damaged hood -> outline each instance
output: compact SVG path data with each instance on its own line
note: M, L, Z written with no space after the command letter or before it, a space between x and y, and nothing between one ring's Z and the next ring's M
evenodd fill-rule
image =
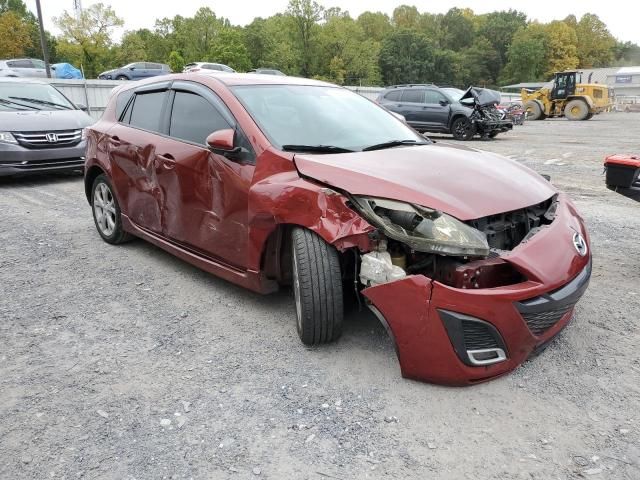
M459 100L460 103L467 104L475 102L478 106L482 107L501 104L501 95L498 91L483 88L473 87L469 87Z
M364 195L398 200L440 210L464 221L524 208L543 202L556 193L554 187L538 174L517 162L501 156L465 147L438 143L431 145L394 148L376 151L326 155L296 154L294 160L300 174L354 195Z

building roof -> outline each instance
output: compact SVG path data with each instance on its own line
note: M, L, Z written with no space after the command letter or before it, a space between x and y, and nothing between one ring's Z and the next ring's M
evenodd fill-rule
M627 67L621 67L621 68L617 70L616 75L633 75L640 74L640 66L631 66Z

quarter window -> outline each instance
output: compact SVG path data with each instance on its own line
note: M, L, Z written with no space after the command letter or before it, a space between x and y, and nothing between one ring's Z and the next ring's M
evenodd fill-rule
M402 91L400 90L396 90L386 94L384 98L387 100L394 101L400 101L402 93Z
M25 59L24 60L20 60L8 61L7 64L10 68L34 68L34 66L31 60Z
M170 126L170 136L190 142L196 143L202 145L206 145L206 139L212 132L223 129L232 128L229 124L214 106L209 102L199 95L187 92L177 91L175 95L171 117Z
M162 112L168 92L164 91L161 92L155 92L136 94L132 109L129 125L154 132L161 132L161 128Z

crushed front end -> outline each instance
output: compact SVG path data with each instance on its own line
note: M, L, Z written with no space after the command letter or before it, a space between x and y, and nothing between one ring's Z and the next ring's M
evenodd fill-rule
M566 195L558 194L539 204L518 210L464 222L437 211L381 199L354 199L354 206L377 230L374 250L361 256L359 278L364 287L362 291L372 310L387 328L395 343L403 376L429 382L453 385L467 385L495 378L514 369L553 338L572 318L574 306L587 288L591 272L591 258L589 240L583 221Z
M500 93L493 90L475 87L470 87L463 95L460 99L460 103L473 109L469 118L472 122L477 133L481 135L483 138L492 137L499 133L508 131L513 129L514 123L512 119L507 118L506 114L496 107L500 104L501 98Z

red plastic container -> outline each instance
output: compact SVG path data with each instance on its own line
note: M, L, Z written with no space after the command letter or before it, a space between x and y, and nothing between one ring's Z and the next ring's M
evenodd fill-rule
M640 174L640 156L619 154L607 156L605 160L606 180L606 185L614 187L631 188L638 179Z

